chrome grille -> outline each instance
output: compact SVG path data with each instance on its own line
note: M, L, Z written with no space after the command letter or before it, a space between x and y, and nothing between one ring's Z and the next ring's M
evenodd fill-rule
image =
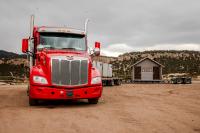
M69 85L70 86L83 85L88 83L88 62L87 58L77 57L72 57L74 58L73 60L69 60L64 57L53 57L51 61L52 61L51 71L52 71L51 75L52 79L52 84L55 85L65 86Z

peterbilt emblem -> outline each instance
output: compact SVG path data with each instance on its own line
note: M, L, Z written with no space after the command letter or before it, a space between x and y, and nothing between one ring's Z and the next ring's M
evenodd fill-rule
M67 56L65 57L69 60L73 60L73 56Z

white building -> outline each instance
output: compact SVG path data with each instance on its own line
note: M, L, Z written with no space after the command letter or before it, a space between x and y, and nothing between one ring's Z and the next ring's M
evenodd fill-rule
M156 81L158 82L162 80L162 69L164 66L154 60L153 60L149 58L145 58L135 63L132 68L132 79L134 82L149 81Z

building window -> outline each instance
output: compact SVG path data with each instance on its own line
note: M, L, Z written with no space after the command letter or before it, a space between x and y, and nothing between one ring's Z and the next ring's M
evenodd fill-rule
M152 68L150 67L144 67L143 69L142 67L142 72L152 72Z

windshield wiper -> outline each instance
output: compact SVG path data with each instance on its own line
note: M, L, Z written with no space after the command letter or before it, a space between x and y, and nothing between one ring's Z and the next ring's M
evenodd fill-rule
M55 47L44 47L44 49L55 49Z
M64 49L69 50L78 50L75 48L60 48L62 49L66 50Z

